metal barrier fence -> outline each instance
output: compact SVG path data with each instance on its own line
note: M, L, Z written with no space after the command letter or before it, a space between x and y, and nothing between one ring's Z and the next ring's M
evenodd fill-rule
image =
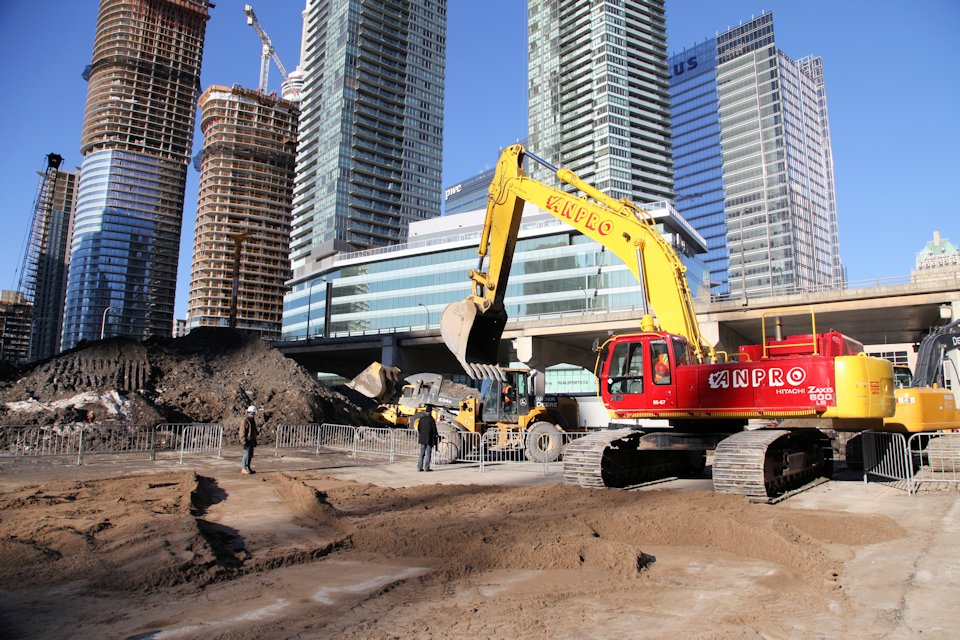
M179 454L179 463L187 455L216 451L220 458L222 447L222 425L193 423L187 424L161 424L154 427L112 427L76 423L67 425L25 426L0 426L0 458L39 458L76 457L76 464L82 464L84 456L108 454L149 454L151 460L155 460L157 452L174 452Z
M487 431L483 434L459 430L441 429L440 441L432 457L435 464L461 463L476 465L481 472L493 464L526 463L539 463L544 474L552 472L551 464L562 461L562 451L570 442L587 434L583 432L566 433L558 431L518 432ZM419 454L418 433L412 429L368 427L330 424L310 424L279 425L276 432L275 456L280 456L280 449L311 449L317 453L321 448L348 453L352 456L365 455L388 458L392 462L398 457L416 458Z
M864 481L876 480L904 490L911 494L915 494L922 490L950 488L960 488L960 432L915 433L908 437L901 434L866 432L862 434Z

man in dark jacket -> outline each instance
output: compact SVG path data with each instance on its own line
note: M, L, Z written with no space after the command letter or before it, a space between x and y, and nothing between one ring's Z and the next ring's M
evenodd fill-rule
M423 471L427 472L431 471L431 466L432 450L436 447L439 440L439 436L435 420L432 414L432 405L426 405L413 416L412 423L418 434L418 441L420 445L420 449L418 461L418 471Z
M247 408L246 414L241 421L238 434L240 443L243 448L242 469L240 474L247 475L255 473L250 467L250 463L252 459L257 440L258 427L255 416L257 409L252 405Z

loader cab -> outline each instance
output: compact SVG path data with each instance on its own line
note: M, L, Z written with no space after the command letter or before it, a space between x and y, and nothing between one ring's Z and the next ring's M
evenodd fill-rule
M481 421L486 422L516 422L519 416L524 416L530 411L531 386L527 370L513 370L507 369L505 373L506 381L487 379L482 381L481 390L482 410Z

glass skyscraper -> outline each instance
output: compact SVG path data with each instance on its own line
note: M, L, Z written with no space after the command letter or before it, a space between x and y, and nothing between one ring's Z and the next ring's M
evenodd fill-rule
M19 290L32 305L32 315L30 333L29 362L53 356L59 352L70 242L76 204L77 172L59 169L64 158L56 154L48 154L46 171L41 173L33 215L28 246L21 274Z
M304 74L298 142L291 253L294 280L301 279L316 270L319 261L341 251L354 251L404 242L410 222L440 216L444 78L446 47L446 0L308 0L304 14L305 38L302 63Z
M738 296L836 284L844 280L840 263L830 139L821 59L815 57L797 63L775 47L772 13L765 14L673 56L669 61L677 209L707 240L709 249L706 259L716 294Z
M89 83L80 152L84 155L80 173L64 314L62 346L66 350L84 339L97 339L104 335L125 335L140 339L156 335L171 336L186 173L191 151L204 36L211 3L207 0L101 0L92 62L84 74Z
M578 176L614 198L626 198L639 203L673 199L669 87L664 0L528 0L528 80L529 84L528 145L530 151L558 166L573 170ZM531 175L543 181L556 182L539 167L532 167Z

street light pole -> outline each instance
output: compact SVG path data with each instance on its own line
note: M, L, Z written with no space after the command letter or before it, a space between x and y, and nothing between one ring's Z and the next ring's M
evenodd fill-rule
M102 315L101 332L100 339L103 340L105 336L105 330L107 314L115 307L107 306Z
M425 304L421 303L418 303L418 307L419 306L423 307L426 313L427 323L426 321L426 326L425 328L429 329L431 323L430 322L430 312L428 308Z

